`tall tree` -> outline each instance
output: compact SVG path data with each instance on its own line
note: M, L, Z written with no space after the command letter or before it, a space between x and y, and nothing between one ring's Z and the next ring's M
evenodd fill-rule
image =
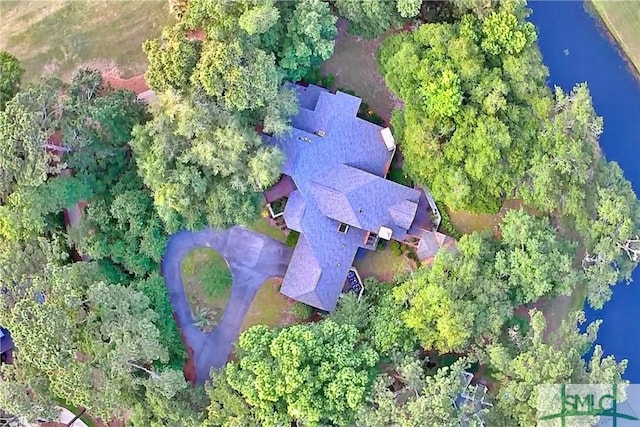
M345 426L352 421L356 410L364 401L370 387L372 370L378 360L378 354L360 340L358 330L352 325L337 325L329 319L318 324L296 325L280 330L271 331L265 326L252 327L240 337L238 351L239 361L228 364L226 369L227 381L252 407L257 418L265 425L286 424L297 421L313 427L329 423Z
M401 382L400 387L392 387L393 381L387 374L382 374L376 378L371 396L367 400L367 404L360 409L356 421L356 426L367 427L384 427L393 425L399 427L420 427L426 425L437 427L451 427L460 425L460 420L464 415L461 408L456 408L452 402L464 391L461 379L466 363L465 359L460 359L450 366L446 366L438 369L435 375L426 375L423 361L412 356L407 356L395 366L396 376ZM480 418L480 414L474 414L473 417L477 422ZM474 425L473 421L468 419L468 425Z
M584 277L572 266L576 246L563 239L556 237L555 232L549 225L548 220L531 216L522 210L508 212L504 217L500 227L502 234L502 249L496 253L496 272L509 283L509 287L514 294L512 300L522 303L529 303L543 296L556 295L569 295L576 285Z
M505 1L483 19L469 14L453 24L425 24L410 34L399 34L386 39L381 48L379 58L382 71L391 90L404 101L404 108L393 115L392 122L401 141L407 171L414 181L427 184L435 197L453 209L480 212L496 212L505 196L511 195L524 178L540 121L547 117L550 102L545 83L547 73L536 45L536 35L533 24L525 21L528 12L520 1Z
M334 40L337 35L336 23L337 19L332 13L328 4L321 0L303 0L296 3L290 18L286 21L286 30L282 42L282 46L276 54L279 58L278 65L285 73L285 79L295 82L305 76L310 69L319 66L321 62L331 57L334 47Z
M194 74L194 80L203 87L205 92L212 97L224 108L230 111L240 111L265 107L276 98L282 77L275 64L275 57L254 46L249 42L245 42L241 38L231 41L224 41L210 40L203 47L202 55Z
M189 39L186 28L181 23L171 27L165 27L160 38L148 40L143 44L143 49L147 56L149 65L145 74L145 78L151 88L156 91L164 91L170 89L184 92L189 86L191 75L198 61L201 47L201 42L195 39Z
M154 326L155 314L149 309L149 299L134 289L105 283L103 274L96 264L76 263L62 267L50 267L44 276L33 278L31 292L15 303L10 311L2 313L0 321L10 329L16 346L20 349L15 358L15 369L22 371L23 387L28 387L30 378L41 378L41 388L35 392L85 407L98 417L121 416L136 399L136 375L145 373L154 361L167 361L167 350L160 345L158 329Z
M0 81L0 111L4 110L6 103L18 92L23 74L24 74L24 69L19 60L8 52L3 50L4 51L0 51L0 74L2 78Z
M154 202L159 215L170 232L182 227L197 228L208 224L221 227L250 221L258 215L258 192L277 180L283 158L281 152L274 147L263 145L261 139L253 129L229 115L221 112L216 105L208 101L202 101L195 96L185 99L166 94L160 96L154 119L146 125L137 129L131 144L143 182L154 192Z
M348 31L353 34L362 36L366 38L374 38L379 36L384 32L389 29L399 26L401 23L400 15L396 7L397 0L336 0L335 4L340 15L348 20L350 24ZM403 1L403 6L402 11L406 14L408 10L416 10L411 8L407 9Z
M584 313L575 313L556 331L549 336L545 336L546 322L542 313L534 310L530 313L531 321L531 329L524 339L510 345L496 344L490 346L488 352L491 364L501 385L497 397L497 405L504 415L509 414L513 425L535 425L537 421L536 410L538 402L538 386L542 384L604 384L623 383L621 376L624 372L628 363L625 359L618 364L613 356L604 357L598 345L587 365L582 357L594 342L600 322L593 323L587 327L585 333L581 333L577 326L585 321Z

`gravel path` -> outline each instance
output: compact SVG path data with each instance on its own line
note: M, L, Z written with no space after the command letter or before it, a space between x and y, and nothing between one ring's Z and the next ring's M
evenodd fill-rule
M259 287L270 277L284 276L292 253L284 244L268 237L241 227L234 227L228 230L206 229L200 232L181 231L170 237L162 262L162 271L177 320L187 344L193 351L195 360L196 382L201 384L209 378L210 369L222 367L227 361L245 315ZM233 282L230 297L221 321L217 328L211 333L203 333L194 323L194 319L183 286L181 276L181 263L184 256L194 247L209 247L217 251L226 259L233 277Z

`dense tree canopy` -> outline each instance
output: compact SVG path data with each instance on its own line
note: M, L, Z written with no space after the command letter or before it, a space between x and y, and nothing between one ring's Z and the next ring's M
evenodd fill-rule
M167 361L167 350L159 343L159 333L153 322L156 316L149 306L148 298L134 289L107 283L97 264L76 263L61 267L50 266L43 277L22 278L31 281L31 291L16 299L11 310L2 312L0 323L10 329L16 346L20 349L11 370L19 370L27 382L21 385L39 395L60 399L85 407L97 416L109 417L123 414L128 408L131 401L135 401L136 383L135 376L156 360ZM40 378L42 388L34 390L26 378ZM7 407L3 401L1 407Z
M152 39L145 42L143 48L148 58L149 66L145 74L145 79L152 89L159 92L171 89L183 91L189 87L191 75L198 61L200 52L200 41L193 39L188 39L186 30L181 24L173 27L166 27L159 39Z
M18 92L23 74L24 74L24 69L17 58L6 51L0 51L0 76L3 76L0 80L0 111L4 109L6 103Z
M367 427L385 427L393 425L399 427L421 427L426 425L436 427L452 427L460 424L460 418L464 416L461 410L454 406L453 402L464 390L460 379L466 366L465 359L460 359L451 366L441 367L435 374L427 375L424 366L425 362L413 356L405 356L398 364L395 369L402 383L401 387L392 387L394 380L384 373L375 379L372 393L366 405L361 408L356 421L356 426ZM475 425L473 420L468 419L469 425ZM480 414L475 414L473 418L479 419Z
M296 325L285 329L272 331L263 326L252 327L240 337L238 349L239 361L228 364L226 369L227 381L253 408L256 418L266 425L288 424L297 420L305 425L314 426L329 423L345 425L352 421L356 411L364 401L370 387L372 369L378 361L378 355L366 342L362 342L357 329L350 325L338 325L329 319L318 324Z
M412 18L418 14L421 2L413 0L336 0L335 3L340 15L349 21L348 31L353 34L363 36L367 38L374 38L379 36L384 32L392 28L400 26L402 22L402 18Z
M572 268L575 246L557 237L547 220L534 217L522 211L507 212L500 227L502 236L500 241L486 234L476 233L463 236L458 243L458 252L440 251L432 265L418 270L411 278L393 291L398 310L402 309L401 316L406 325L416 333L423 347L443 352L460 351L473 342L499 336L504 325L512 315L515 307L538 299L544 296L568 295L584 277L582 273Z
M153 191L155 205L160 217L171 232L181 227L197 228L209 225L223 227L232 224L246 223L256 218L259 212L259 191L278 180L283 159L281 152L274 147L263 145L259 135L236 118L220 111L216 105L195 96L187 99L168 93L160 96L153 120L134 131L134 139L131 143L143 181Z
M597 345L588 363L582 358L595 340L599 323L594 323L588 326L585 333L580 333L576 323L581 324L585 321L583 313L575 313L556 331L550 336L545 336L546 322L541 312L531 311L531 329L526 336L507 345L497 344L490 346L488 351L491 363L501 384L497 397L498 407L506 418L511 420L511 425L535 425L537 421L536 409L538 404L538 393L537 386L545 384L602 384L623 383L621 376L626 369L627 361L617 362L613 356L603 357L602 349Z
M407 172L416 182L428 184L435 198L452 208L482 212L496 212L504 197L511 194L523 178L535 139L539 121L545 118L549 103L545 81L547 75L536 44L536 33L532 24L524 21L527 12L519 1L506 1L482 19L474 15L466 15L458 22L451 24L425 24L412 33L393 36L386 40L379 54L381 69L391 90L404 100L404 109L395 112L392 122L401 141Z

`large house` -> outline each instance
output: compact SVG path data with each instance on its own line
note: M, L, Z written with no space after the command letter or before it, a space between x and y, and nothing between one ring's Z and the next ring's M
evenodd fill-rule
M288 198L284 210L285 225L300 234L281 288L282 293L294 299L323 310L332 311L336 305L355 257L359 249L375 250L380 239L412 243L420 253L420 244L435 235L433 216L439 218L439 214L430 194L419 188L410 188L386 179L395 152L396 144L390 130L356 117L362 99L340 92L332 93L318 86L290 85L297 93L300 111L292 120L293 132L282 138L265 137L268 143L279 146L286 155L280 188L285 187ZM265 193L268 203L284 194L276 190Z

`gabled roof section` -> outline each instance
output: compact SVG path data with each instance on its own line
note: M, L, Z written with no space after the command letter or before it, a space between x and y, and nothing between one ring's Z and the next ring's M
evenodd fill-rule
M290 193L284 212L284 218L288 228L292 229L299 232L302 230L301 222L305 209L305 202L301 195L297 190Z
M407 230L410 228L413 221L415 217L418 205L415 201L405 199L393 205L389 208L389 212L392 219L396 225Z
M331 218L335 220L355 227L362 228L354 211L348 199L346 194L337 189L321 184L313 182L310 187L310 191L317 206L324 216Z
M402 240L410 227L414 217L420 195L418 191L398 184L380 177L347 165L341 164L316 179L312 184L312 193L315 201L319 208L325 216L363 230L377 233L382 226L392 229L394 239Z
M297 300L327 311L334 309L358 248L365 247L369 232L378 233L381 227L388 229L387 235L397 240L403 240L412 224L420 194L416 191L385 179L394 152L385 143L384 135L390 141L390 131L379 126L356 117L361 99L339 91L335 94L313 85L306 86L290 85L298 97L300 111L292 120L292 132L281 138L271 138L268 142L281 148L286 158L282 172L292 177L298 191L291 192L283 215L288 227L301 232L280 292ZM340 223L349 224L349 228L344 232L338 230Z

